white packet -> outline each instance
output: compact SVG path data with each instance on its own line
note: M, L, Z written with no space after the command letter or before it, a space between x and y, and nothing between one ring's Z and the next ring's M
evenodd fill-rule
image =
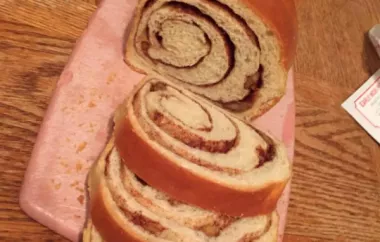
M342 107L364 128L380 145L380 69L372 76L353 94L342 104Z

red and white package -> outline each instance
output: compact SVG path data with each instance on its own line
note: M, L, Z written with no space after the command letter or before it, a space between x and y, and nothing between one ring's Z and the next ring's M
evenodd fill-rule
M378 143L380 143L380 69L372 76L352 95L341 105Z
M376 24L369 32L369 37L375 48L380 58L380 24Z

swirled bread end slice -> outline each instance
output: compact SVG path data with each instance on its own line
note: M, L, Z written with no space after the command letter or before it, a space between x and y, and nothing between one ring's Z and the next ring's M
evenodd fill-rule
M137 6L134 19L126 46L126 62L137 70L147 73L156 72L191 91L207 98L222 107L246 119L251 120L263 114L277 103L285 93L287 74L293 62L297 40L297 30L296 13L293 0L219 0L213 1L191 0L140 0Z

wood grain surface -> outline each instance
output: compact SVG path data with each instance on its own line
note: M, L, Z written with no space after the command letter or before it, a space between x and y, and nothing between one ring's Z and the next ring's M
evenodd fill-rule
M295 67L296 75L296 103L297 107L296 130L296 145L293 184L286 231L285 242L307 241L380 241L380 147L339 105L380 67L380 61L367 38L367 31L374 25L380 22L380 0L298 0L297 5L299 24L299 42ZM31 219L19 209L18 198L24 172L28 162L38 130L56 82L69 57L76 40L86 27L89 18L96 8L94 0L0 0L0 167L0 241L67 241Z

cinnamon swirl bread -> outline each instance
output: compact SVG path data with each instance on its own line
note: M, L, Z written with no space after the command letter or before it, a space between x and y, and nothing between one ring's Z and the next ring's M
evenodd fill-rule
M114 242L154 241L213 242L235 242L252 241L273 242L277 240L278 215L274 212L261 216L244 218L229 216L209 211L183 203L174 199L150 186L129 170L122 160L114 146L113 137L92 169L89 176L90 194L90 219L83 237L83 242L99 242L103 241Z
M295 55L297 27L294 0L147 0L140 0L138 4L126 47L126 62L136 69L148 73L152 71L157 72L189 90L205 97L248 120L259 116L278 102L285 92L287 73L292 64Z
M290 176L291 170L284 145L268 134L258 130L202 98L159 77L149 76L138 85L130 96L115 114L115 141L116 147L128 168L147 183L175 199L195 206L233 216L253 216L267 214L273 211L280 196Z

